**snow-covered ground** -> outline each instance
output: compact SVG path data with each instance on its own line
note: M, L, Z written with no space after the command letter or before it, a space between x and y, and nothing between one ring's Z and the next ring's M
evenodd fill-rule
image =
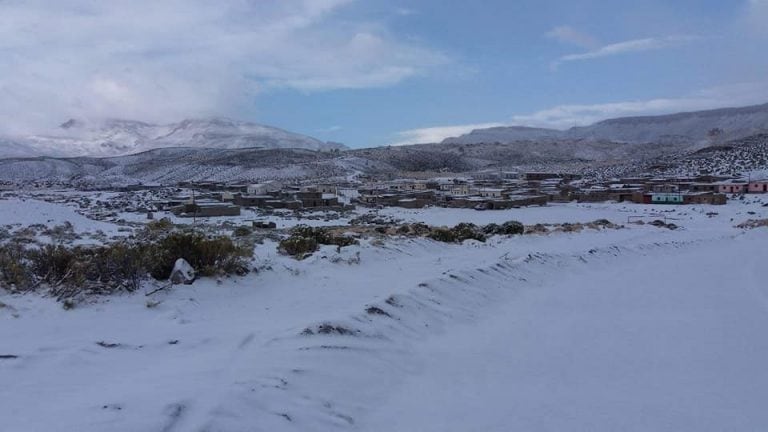
M118 234L118 227L114 224L96 221L90 219L77 213L70 207L33 199L13 199L0 199L0 225L8 225L20 227L36 224L46 225L50 227L63 224L67 222L72 224L75 232L80 233L90 232L101 230L109 234Z
M627 228L511 237L453 245L406 238L364 242L338 252L329 246L302 262L280 255L271 241L256 247L255 272L243 278L205 279L146 297L143 293L103 298L67 311L48 297L0 294L0 362L0 431L468 431L619 431L756 431L768 428L768 376L763 370L768 361L768 304L767 229L743 231L733 227L747 219L768 218L768 208L753 197L724 206L647 206L618 204L562 205L504 211L441 209L379 211L401 219L448 226L460 222L490 223L517 219L527 224L589 221L606 218ZM631 215L649 221L660 216L681 227L676 230L627 223Z

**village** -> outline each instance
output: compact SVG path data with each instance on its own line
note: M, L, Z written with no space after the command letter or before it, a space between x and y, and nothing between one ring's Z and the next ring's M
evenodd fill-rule
M492 171L461 176L420 179L398 179L383 181L365 181L328 183L287 184L277 181L249 184L224 184L212 182L187 182L178 184L175 194L154 200L148 207L136 210L147 212L150 219L155 211L168 211L179 217L215 217L240 216L242 208L303 211L340 211L353 209L357 206L372 208L396 207L414 209L427 207L466 208L480 211L496 210L570 202L588 203L617 202L643 204L706 205L722 205L743 194L768 193L768 179L749 179L712 175L661 178L647 177L620 178L607 181L588 180L574 174L550 172L528 172L524 173ZM132 191L154 189L150 186L135 185L122 189Z

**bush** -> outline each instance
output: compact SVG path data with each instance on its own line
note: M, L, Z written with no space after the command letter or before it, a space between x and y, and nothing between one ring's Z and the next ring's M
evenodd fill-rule
M278 249L283 253L300 258L305 257L318 249L319 245L334 245L340 247L338 248L358 244L357 240L353 238L342 236L335 236L326 229L319 227L312 227L305 225L298 225L291 230L291 236L280 242Z
M483 232L488 235L514 235L523 234L525 228L523 224L517 221L507 221L501 225L495 224L489 224L483 227Z
M470 223L460 223L452 228L434 228L428 235L429 238L437 241L453 243L459 243L465 240L472 239L484 242L486 237L482 230L474 224Z
M182 258L189 262L200 276L210 276L220 273L239 273L248 272L243 259L251 255L249 251L234 244L230 238L224 237L208 238L201 234L176 232L162 238L152 249L153 265L150 272L154 278L161 280L168 279L177 259Z
M150 222L146 224L146 229L150 232L156 233L159 232L167 232L173 229L174 225L172 221L168 218L162 218L162 219Z
M520 222L516 221L508 221L502 224L502 228L503 234L508 235L519 235L524 233L525 229L524 225Z
M0 287L4 286L10 288L14 291L24 289L30 284L31 276L28 267L25 262L25 251L20 245L13 245L0 248Z
M483 242L487 239L484 234L480 228L476 225L472 223L458 223L453 229L457 239L457 241L461 242L465 240L472 239Z
M114 290L122 288L130 292L139 289L141 282L147 275L149 266L147 247L139 245L130 245L123 243L119 243L101 248L95 253L86 279L111 285Z
M428 237L436 241L444 242L448 243L452 243L457 241L455 236L452 230L445 228L434 228L428 235Z
M279 242L279 249L282 253L299 258L300 259L316 251L320 247L316 240L310 238L298 236L292 236Z
M80 283L84 282L82 263L82 250L78 249L70 249L60 245L56 246L48 245L39 250L34 250L30 252L30 259L32 263L31 269L33 274L37 276L41 281L49 284L56 285L73 282Z
M233 231L233 235L236 237L244 237L248 236L252 234L252 231L249 227L245 226L237 226Z
M187 260L201 276L220 274L244 274L248 272L246 257L250 256L250 250L236 246L228 237L208 238L200 234L190 233L173 233L153 242L137 243L122 242L100 247L85 247L45 246L39 249L26 249L18 245L0 245L0 287L10 288L14 291L32 290L42 285L46 286L51 294L60 299L70 298L82 293L108 294L123 290L130 292L137 290L148 274L157 279L164 280L168 278L175 262L179 257Z
M417 222L409 225L409 227L412 233L416 235L426 235L430 232L431 228L426 224L421 222Z
M483 228L483 232L488 235L496 235L501 234L502 229L500 225L493 223L492 223L485 225Z

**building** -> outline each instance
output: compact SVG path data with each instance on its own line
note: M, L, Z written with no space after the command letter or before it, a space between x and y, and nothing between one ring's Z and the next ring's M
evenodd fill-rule
M238 216L241 214L241 210L240 206L230 204L218 203L194 203L192 204L184 204L169 209L174 215L181 217L210 217L233 216Z
M302 203L303 208L317 208L338 207L340 206L338 198L335 194L325 194L319 191L308 190L306 191L302 191L295 193L295 198Z
M267 207L266 203L269 201L275 200L275 197L270 195L241 195L239 194L234 196L233 202L234 204L246 207L258 207L260 208Z
M683 204L684 200L683 195L679 193L651 193L651 204Z
M477 190L477 195L483 198L487 198L498 199L502 198L502 194L505 189L495 188L482 188Z
M248 195L266 195L270 193L274 193L278 192L283 188L282 184L276 181L269 181L265 182L256 184L251 184L247 185L245 193Z
M750 181L748 184L748 193L764 193L768 192L768 179L764 180L760 180Z
M749 184L747 182L733 181L728 182L722 182L718 184L718 192L725 194L741 194L746 193Z
M727 203L727 199L726 195L717 193L705 192L701 192L697 193L688 193L683 195L684 204L696 204L700 205L704 204L709 205L723 205Z

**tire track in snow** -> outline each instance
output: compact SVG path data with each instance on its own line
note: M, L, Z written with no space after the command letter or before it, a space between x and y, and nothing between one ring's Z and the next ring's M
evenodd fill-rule
M200 418L210 415L198 431L239 431L246 424L254 430L294 430L299 431L324 430L356 430L356 418L363 416L399 382L426 365L415 363L413 348L431 336L447 333L452 326L474 323L488 313L503 313L503 303L513 301L515 292L543 287L552 273L561 273L587 265L608 264L614 260L690 247L721 240L714 240L673 241L596 248L573 254L534 253L523 256L502 255L498 261L476 269L446 272L439 278L422 282L406 293L391 296L382 302L369 304L360 314L313 324L300 333L277 338L250 353L250 361L264 365L270 373L239 380L234 387L219 395L219 405ZM231 371L230 376L248 377L248 361L240 361L243 366Z

